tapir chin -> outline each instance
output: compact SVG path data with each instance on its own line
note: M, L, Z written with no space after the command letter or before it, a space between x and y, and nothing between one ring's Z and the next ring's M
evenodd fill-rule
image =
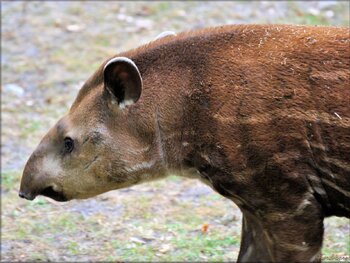
M106 192L165 177L170 174L198 178L220 194L232 200L243 213L242 237L238 262L321 262L321 250L324 230L323 219L331 215L350 217L350 28L342 27L272 25L233 25L176 34L166 33L150 43L107 59L83 85L69 111L48 132L30 157L24 169L18 196L31 200L40 195L63 201L88 198Z

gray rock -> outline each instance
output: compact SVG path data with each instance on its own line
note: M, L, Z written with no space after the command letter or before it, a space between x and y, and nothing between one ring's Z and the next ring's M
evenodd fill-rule
M24 93L24 89L18 85L14 83L10 83L10 84L3 85L5 86L3 87L5 92L8 92L19 97L23 97Z

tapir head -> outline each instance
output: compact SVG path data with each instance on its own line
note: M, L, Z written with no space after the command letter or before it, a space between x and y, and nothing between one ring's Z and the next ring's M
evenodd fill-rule
M72 199L88 198L107 191L132 185L142 181L154 164L149 161L149 152L150 147L145 140L140 139L139 131L136 127L136 121L129 116L132 108L140 98L142 89L142 80L139 70L133 61L124 57L117 57L110 60L101 67L93 77L84 84L68 114L59 120L44 137L27 162L22 177L19 195L24 198L32 200L38 195L48 196L58 201L66 201Z

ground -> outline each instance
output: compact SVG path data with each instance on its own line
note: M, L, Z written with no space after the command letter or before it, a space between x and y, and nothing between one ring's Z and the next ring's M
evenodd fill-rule
M195 180L184 179L173 176L167 179L107 193L88 200L60 203L41 197L32 202L18 198L19 181L25 162L46 131L67 111L82 84L105 59L117 53L150 41L161 32L171 30L176 32L216 25L244 23L277 23L325 25L349 25L349 2L318 2L151 2L12 2L2 2L1 91L2 98L1 189L1 261L7 261L148 261L221 261L236 260L239 250L241 219L240 211L233 203L214 192L208 187ZM323 252L325 260L349 260L350 249L349 220L340 218L330 218L325 221L326 232Z

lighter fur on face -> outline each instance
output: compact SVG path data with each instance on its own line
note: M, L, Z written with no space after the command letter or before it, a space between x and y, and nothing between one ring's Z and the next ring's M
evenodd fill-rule
M55 158L51 155L47 155L49 156L45 156L42 161L41 169L44 175L49 175L55 178L57 178L62 174L63 170L61 164L57 158ZM56 183L55 182L51 182L48 186L52 186L53 190L58 192L62 190L60 186Z
M51 176L57 177L58 176L62 173L62 168L61 164L57 158L55 158L51 155L48 155L43 158L41 168L44 174L48 174Z

